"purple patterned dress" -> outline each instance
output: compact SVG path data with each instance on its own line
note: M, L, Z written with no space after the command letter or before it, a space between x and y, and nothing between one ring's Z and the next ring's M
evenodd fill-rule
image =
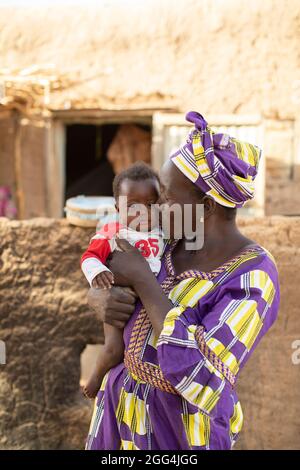
M208 273L191 270L176 276L172 262L172 252L176 241L167 246L158 280L173 304L164 321L164 326L159 338L155 337L146 313L139 302L124 331L125 351L124 362L110 370L104 378L96 400L86 447L87 449L108 450L122 449L165 450L186 450L231 449L241 429L243 421L242 409L235 390L235 384L240 371L261 339L276 319L279 306L279 291L278 274L274 260L269 252L256 244L245 249L238 255L218 268Z

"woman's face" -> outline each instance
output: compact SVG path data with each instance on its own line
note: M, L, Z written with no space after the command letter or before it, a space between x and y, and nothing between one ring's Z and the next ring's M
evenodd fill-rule
M162 218L167 217L169 208L177 207L178 211L172 210L169 217L170 223L170 238L177 238L178 228L183 234L188 235L186 232L188 225L194 232L196 229L196 223L199 217L199 213L197 213L197 208L201 203L201 196L191 181L189 181L187 177L181 173L171 160L167 160L163 165L160 172L161 194L160 203L165 205L165 209L162 210Z

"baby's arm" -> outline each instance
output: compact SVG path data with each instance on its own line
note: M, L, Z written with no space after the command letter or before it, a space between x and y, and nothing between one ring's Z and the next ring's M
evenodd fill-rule
M97 288L107 289L111 288L114 283L114 277L112 272L110 271L104 271L96 275L92 281L92 287Z
M109 288L113 282L113 276L111 272L105 265L107 258L111 252L111 247L110 242L105 236L98 232L91 240L89 245L87 249L81 258L81 268L86 278L91 286L97 288Z

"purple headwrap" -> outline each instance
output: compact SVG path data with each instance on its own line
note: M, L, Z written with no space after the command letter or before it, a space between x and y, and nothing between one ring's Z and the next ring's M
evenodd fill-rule
M254 145L241 141L226 134L218 133L211 131L202 115L196 112L192 111L186 114L186 120L194 124L196 128L189 133L186 143L170 157L173 163L194 183L205 193L211 196L215 201L224 206L229 207L241 207L250 199L254 197L254 180L257 174L258 167L261 154L261 150Z

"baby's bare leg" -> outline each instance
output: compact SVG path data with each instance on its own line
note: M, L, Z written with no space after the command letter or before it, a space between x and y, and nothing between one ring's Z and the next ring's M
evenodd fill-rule
M104 327L105 343L103 348L97 359L96 365L93 373L83 390L84 394L89 398L95 398L100 387L104 376L108 370L122 362L124 355L123 330L117 328L108 324L104 323Z

